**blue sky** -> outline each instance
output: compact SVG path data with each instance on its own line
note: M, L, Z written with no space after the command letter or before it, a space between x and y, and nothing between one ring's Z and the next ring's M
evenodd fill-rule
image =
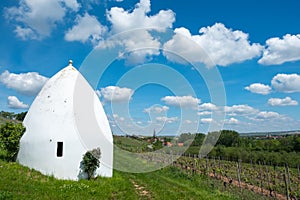
M159 134L174 134L182 132L206 132L220 128L236 130L240 132L295 130L300 129L299 103L300 99L300 17L299 10L300 4L298 0L227 1L215 0L209 1L139 0L65 0L45 0L41 1L27 0L5 0L0 2L1 7L0 77L0 110L19 112L27 110L44 83L52 76L67 65L69 58L73 60L74 65L86 78L94 88L103 104L114 133L141 134L152 134L154 129ZM105 63L110 57L114 58L112 63ZM99 76L100 71L105 69L104 73ZM91 55L97 55L96 59Z

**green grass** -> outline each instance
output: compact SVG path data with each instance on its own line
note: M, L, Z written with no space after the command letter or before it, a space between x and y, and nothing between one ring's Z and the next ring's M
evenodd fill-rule
M219 199L263 199L263 197L244 190L243 194L239 193L237 188L237 194L232 189L230 192L220 189L222 184L216 180L212 180L198 175L190 175L182 172L178 169L173 167L168 167L164 169L149 173L137 174L114 171L113 178L103 178L99 177L95 180L88 181L86 180L74 181L58 180L52 177L45 176L34 170L31 170L16 163L0 161L0 199L131 199ZM134 183L142 187L140 190L135 187ZM145 196L141 194L145 190L149 194Z
M148 143L145 141L140 140L132 138L127 137L115 136L114 137L114 144L121 148L122 149L131 152L142 152L146 150L147 148Z
M128 180L122 173L116 171L113 178L102 178L100 177L95 180L87 181L88 180L75 181L57 180L52 177L45 176L35 171L25 167L23 167L16 163L8 163L0 160L0 199L136 199L136 197L133 185Z

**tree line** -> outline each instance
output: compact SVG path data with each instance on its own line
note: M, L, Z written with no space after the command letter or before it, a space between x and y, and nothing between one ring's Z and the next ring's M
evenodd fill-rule
M289 166L296 167L300 165L300 135L287 135L280 138L265 138L247 137L241 136L238 132L231 130L223 130L219 132L207 133L212 135L212 137L221 134L216 143L216 144L208 156L213 157L220 157L221 159L232 160L242 160L243 162L254 163L259 163L257 162L265 163L271 165L282 165L288 164ZM185 154L198 154L201 146L206 136L205 134L199 133L195 134L186 133L179 135L178 142L184 142L186 145L191 144Z

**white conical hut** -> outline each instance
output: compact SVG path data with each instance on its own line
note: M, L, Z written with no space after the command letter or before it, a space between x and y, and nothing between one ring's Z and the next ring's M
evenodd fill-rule
M79 180L83 174L81 162L84 154L89 150L100 147L101 153L100 166L96 171L96 175L111 177L113 168L113 140L111 130L106 116L100 101L92 88L82 75L72 65L71 60L68 66L49 79L35 99L30 108L25 118L23 123L26 128L26 131L20 141L20 148L17 159L20 164L34 169L46 175L52 175L57 178L64 179Z

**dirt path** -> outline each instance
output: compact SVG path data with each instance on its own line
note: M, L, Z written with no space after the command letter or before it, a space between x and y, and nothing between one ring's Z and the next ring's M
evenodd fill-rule
M130 180L135 188L135 190L139 197L142 197L144 199L152 199L150 193L147 189L144 188L146 187L141 186L134 181L135 180Z

